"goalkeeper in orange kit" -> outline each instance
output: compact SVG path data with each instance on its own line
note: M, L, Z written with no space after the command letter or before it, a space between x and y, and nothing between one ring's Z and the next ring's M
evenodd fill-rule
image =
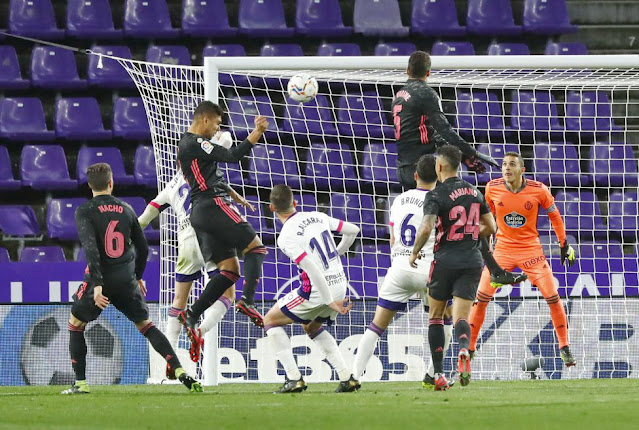
M496 220L498 229L496 236L497 240L493 254L495 259L504 270L510 271L517 267L521 269L541 292L549 306L553 325L559 342L560 356L566 366L573 366L577 364L569 348L566 314L557 290L552 271L544 255L536 226L539 206L546 210L558 239L561 250L561 263L572 267L576 259L575 251L567 242L565 228L561 215L555 205L553 196L544 183L524 178L522 173L525 171L523 159L518 153L508 152L504 157L502 164L503 177L489 182L486 187L485 198ZM489 272L484 268L475 304L470 315L471 334L470 353L473 357L479 332L484 321L487 307L500 283L491 285Z

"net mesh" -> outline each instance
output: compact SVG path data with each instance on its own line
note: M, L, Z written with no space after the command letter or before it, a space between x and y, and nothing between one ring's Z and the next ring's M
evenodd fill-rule
M519 367L526 358L543 357L546 363L535 374L542 378L637 377L639 347L633 328L638 321L636 236L637 228L637 103L635 99L639 82L637 69L595 69L531 70L434 70L428 82L439 93L444 111L461 135L481 151L500 160L506 151L520 151L526 162L527 176L549 185L566 223L569 239L580 255L576 266L566 270L559 264L558 247L547 217L541 212L538 229L567 310L572 349L580 364L569 372L561 364L547 304L530 283L502 288L488 308L477 357L473 364L473 379L511 379L531 376ZM274 245L280 227L265 203L272 185L286 183L292 187L302 210L319 210L360 225L361 236L343 260L356 303L352 312L339 318L333 331L348 362L352 361L359 338L373 317L379 287L390 264L388 208L400 190L395 173L396 148L390 104L394 93L406 82L405 70L367 70L364 57L361 70L312 70L320 85L319 96L304 105L286 99L285 87L289 77L302 70L237 70L219 73L219 101L227 113L223 124L239 142L247 136L257 112L270 118L270 124L263 140L241 164L224 166L228 182L259 209L245 215L269 250L256 298L257 308L266 312L275 299L299 285L295 267ZM154 64L118 59L135 81L145 105L152 134L160 191L174 175L177 143L190 124L193 109L205 96L204 68ZM428 320L419 300L413 300L404 314L400 312L380 342L363 380L421 380L430 354L427 342ZM284 379L262 333L243 317L229 312L218 328L219 381L271 381ZM170 210L161 214L161 308L167 310L172 298L177 247L175 218ZM299 365L309 381L335 379L335 374L298 327L289 328ZM480 175L461 169L462 178L481 187L501 172L492 168ZM445 361L445 370L452 371L458 347L452 346ZM198 283L192 295L198 296L202 283ZM163 327L167 313L160 312Z

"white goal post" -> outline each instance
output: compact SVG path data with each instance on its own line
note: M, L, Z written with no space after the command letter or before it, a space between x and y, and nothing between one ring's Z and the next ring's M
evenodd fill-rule
M529 177L546 182L555 196L567 226L569 239L580 253L578 263L570 269L560 268L554 234L546 216L540 216L539 231L567 310L572 349L580 364L569 372L561 365L546 303L530 283L501 289L490 304L473 369L474 379L514 379L530 376L519 368L526 358L544 357L546 363L535 375L541 378L639 377L639 342L634 330L639 324L639 298L637 276L637 145L639 141L639 109L635 98L639 92L639 55L587 56L471 56L433 57L429 84L439 93L445 113L466 140L499 160L505 151L516 150L524 155ZM386 219L391 200L401 191L395 180L394 145L390 100L406 79L407 57L204 57L204 67L155 64L118 59L138 85L148 115L157 164L158 185L161 190L175 173L176 143L189 124L193 109L203 98L219 103L226 111L225 126L240 141L250 128L256 111L268 115L272 124L263 142L238 166L225 167L230 185L260 205L258 214L245 214L269 249L257 295L257 306L265 312L281 294L298 285L292 264L275 249L274 238L280 229L265 205L270 186L282 182L292 186L302 209L318 209L357 222L362 228L362 237L344 260L356 305L350 314L339 318L333 331L349 363L359 339L374 314L377 290L390 263ZM273 382L284 380L260 330L230 311L217 329L216 338L207 337L202 370L206 384L230 382ZM416 299L405 313L399 313L381 341L363 380L421 380L430 354L426 337L428 320ZM170 210L161 216L161 307L171 305L176 254L175 220ZM334 372L297 327L291 329L292 343L307 381L335 380ZM321 83L318 98L304 106L285 100L286 80L298 72L309 72ZM462 169L461 175L481 186L500 173L495 168L480 176ZM446 357L446 371L452 371L455 344Z

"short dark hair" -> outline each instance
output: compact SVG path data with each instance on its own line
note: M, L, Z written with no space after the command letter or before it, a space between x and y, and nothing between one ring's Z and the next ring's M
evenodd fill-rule
M417 163L416 169L418 176L422 181L429 182L433 182L437 181L437 176L435 166L435 157L431 154L428 154L421 156Z
M431 68L431 62L430 55L423 51L416 51L411 54L409 59L408 66L408 73L411 78L423 78Z
M206 100L200 103L195 110L193 116L195 120L195 118L204 116L209 117L222 116L224 112L222 108L218 105L210 101Z
M447 144L442 146L437 149L437 155L443 157L447 162L453 170L458 169L461 161L462 153L458 147L448 144Z
M89 186L92 190L97 192L106 190L108 186L108 182L112 179L112 171L109 164L105 163L98 163L92 165L88 167L86 172Z
M293 195L292 191L290 187L286 185L277 185L272 188L269 199L274 208L275 212L285 212L289 210L293 205Z
M509 156L518 158L520 163L522 167L525 167L524 160L522 156L518 153L513 151L509 151L504 154L504 158L505 157Z

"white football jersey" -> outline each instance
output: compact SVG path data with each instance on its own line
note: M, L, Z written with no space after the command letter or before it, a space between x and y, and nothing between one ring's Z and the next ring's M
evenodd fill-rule
M183 173L179 170L172 179L160 193L149 203L159 210L165 205L170 205L177 218L178 233L191 226L189 217L191 208L190 197L190 193L191 189L184 179Z
M421 259L416 260L418 267L417 269L411 267L409 263L409 258L412 252L415 239L423 218L423 207L425 198L428 191L421 189L411 189L397 196L394 200L390 210L390 228L392 229L395 241L391 251L392 266L406 270L423 273L427 276L430 270L430 266L433 259L434 250L435 234L431 234L430 238L421 251Z
M304 258L310 258L321 269L334 298L338 292L343 294L348 286L347 279L339 256L332 232L340 232L343 221L330 217L323 213L314 211L312 212L297 212L287 219L283 225L277 241L278 247L293 261L297 264ZM319 292L313 290L307 275L302 270L300 295L308 300L310 295L319 296Z

